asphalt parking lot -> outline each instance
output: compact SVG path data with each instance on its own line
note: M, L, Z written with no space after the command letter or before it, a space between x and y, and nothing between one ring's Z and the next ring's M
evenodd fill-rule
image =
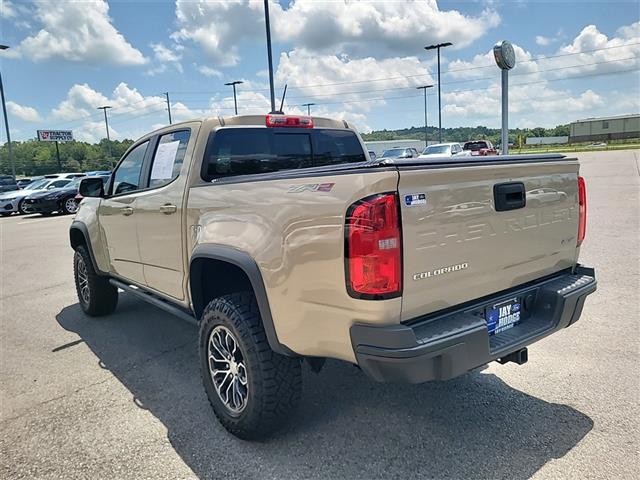
M640 237L640 151L579 154L588 189L588 227L580 261L597 269L599 291L589 297L581 320L574 326L531 347L526 366L498 365L446 382L410 386L373 383L352 366L332 361L318 376L305 369L303 402L291 425L269 442L248 443L231 436L216 422L200 383L196 350L196 328L122 293L116 314L99 320L85 317L78 306L72 276L72 253L66 236L71 217L16 216L0 219L0 386L0 478L286 478L639 478L640 363L639 355Z

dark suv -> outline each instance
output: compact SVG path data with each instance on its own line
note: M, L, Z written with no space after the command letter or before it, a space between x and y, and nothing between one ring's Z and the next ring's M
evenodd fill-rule
M18 185L14 177L10 175L0 175L0 193L7 192L19 189Z

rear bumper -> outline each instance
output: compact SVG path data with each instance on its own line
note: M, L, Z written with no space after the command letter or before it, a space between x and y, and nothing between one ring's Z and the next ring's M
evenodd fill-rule
M594 269L578 266L573 273L567 273L487 298L447 313L432 315L403 324L381 327L358 324L351 326L351 339L358 364L369 376L378 381L402 381L412 383L453 378L470 370L508 355L576 322L580 317L586 296L594 292L597 285ZM485 308L516 296L522 299L522 322L512 328L496 335L489 336L484 314Z

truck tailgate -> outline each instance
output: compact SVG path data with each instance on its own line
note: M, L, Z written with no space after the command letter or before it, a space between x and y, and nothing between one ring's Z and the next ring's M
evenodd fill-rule
M577 257L578 203L577 177L579 165L575 159L538 161L532 159L523 161L486 161L475 164L411 165L399 166L399 183L403 236L403 295L401 321L405 321L516 286L573 266ZM519 189L525 194L525 205L514 209L499 212L505 199L518 202ZM506 184L496 192L494 186Z

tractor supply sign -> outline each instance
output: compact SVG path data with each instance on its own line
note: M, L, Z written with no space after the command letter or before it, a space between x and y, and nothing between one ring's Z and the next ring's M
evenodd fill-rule
M55 141L62 142L73 141L73 134L71 130L37 130L38 140L43 141L49 141L53 142Z

